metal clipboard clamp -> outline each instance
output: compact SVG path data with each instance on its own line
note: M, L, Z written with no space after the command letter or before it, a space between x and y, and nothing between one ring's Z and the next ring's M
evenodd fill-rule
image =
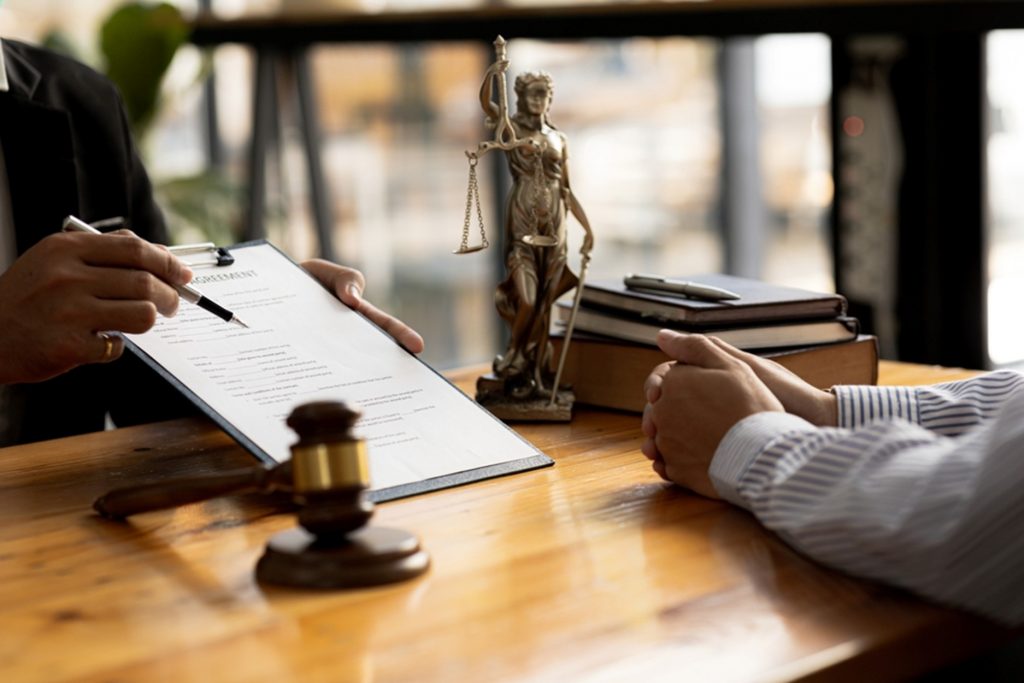
M232 265L235 261L234 257L225 247L218 247L212 242L182 245L168 247L169 251L190 267L215 267Z

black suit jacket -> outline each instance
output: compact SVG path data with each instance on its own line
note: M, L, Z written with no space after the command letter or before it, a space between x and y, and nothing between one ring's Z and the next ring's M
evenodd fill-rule
M6 40L2 41L10 90L0 94L0 136L10 188L11 206L19 255L44 237L60 230L63 218L72 213L89 222L122 215L134 231L148 240L166 244L166 226L153 197L151 185L133 142L120 96L110 81L77 61L36 47ZM46 382L9 386L11 428L3 438L8 444L38 440L103 429L107 411L119 426L177 416L191 412L187 401L128 352L121 360L109 364L84 366Z

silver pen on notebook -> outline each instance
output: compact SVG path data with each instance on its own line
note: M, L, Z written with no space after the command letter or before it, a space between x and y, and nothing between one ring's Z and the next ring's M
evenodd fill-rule
M695 282L673 279L655 275L639 274L629 274L624 277L624 283L627 288L660 292L683 295L691 298L715 301L740 299L740 295L728 290Z
M187 284L182 285L172 285L183 299L188 302L194 304L227 322L236 324L244 328L250 327L229 310L211 300L194 287ZM97 234L103 234L91 225L74 216L69 215L63 221L63 231L73 231Z

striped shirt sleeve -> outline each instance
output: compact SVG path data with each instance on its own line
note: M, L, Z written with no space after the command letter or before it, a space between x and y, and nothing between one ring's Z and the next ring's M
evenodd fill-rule
M837 386L832 389L837 398L839 427L855 428L876 420L900 418L948 436L955 436L987 419L992 417L1008 396L1024 385L1024 375L1010 370L1002 370L966 380L930 386L911 387L895 386Z
M1010 624L1024 624L1024 388L1024 382L1014 373L993 373L983 378L912 391L892 403L895 409L908 411L899 417L875 415L856 426L820 429L792 415L760 412L736 424L721 442L710 467L712 481L722 497L753 512L760 521L808 556L849 573L892 583L946 604L966 608ZM871 408L857 413L859 417L871 414Z

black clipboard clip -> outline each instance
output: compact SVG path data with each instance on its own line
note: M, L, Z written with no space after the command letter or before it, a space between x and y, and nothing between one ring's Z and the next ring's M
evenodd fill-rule
M225 266L232 265L235 261L234 257L225 247L218 247L209 241L205 243L182 245L168 247L169 251L190 267Z

